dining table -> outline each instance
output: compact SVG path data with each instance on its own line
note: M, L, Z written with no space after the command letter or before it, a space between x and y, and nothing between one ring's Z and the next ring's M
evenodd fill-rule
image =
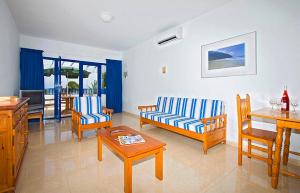
M249 112L249 116L258 118L275 120L276 124L277 132L275 143L275 150L272 168L272 175L271 184L274 189L276 189L278 185L278 181L279 173L280 172L285 175L291 176L300 179L300 175L295 173L284 170L280 171L281 153L282 146L283 140L283 133L285 130L285 136L282 160L283 161L283 165L287 165L290 153L300 156L300 153L294 151L290 151L289 146L290 148L290 143L291 129L300 130L300 111L283 111L270 108L262 108Z

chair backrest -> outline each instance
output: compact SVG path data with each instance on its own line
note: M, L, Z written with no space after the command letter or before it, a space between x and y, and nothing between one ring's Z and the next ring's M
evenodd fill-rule
M205 118L212 117L223 114L225 111L225 107L223 101L219 100L202 99L192 98L187 98L165 97L158 97L157 102L157 111L167 113L176 114L181 116L199 119Z
M249 129L250 127L251 129L251 118L248 117L248 113L252 112L251 111L250 101L250 97L247 93L246 98L242 99L241 98L238 94L237 97L237 113L238 123L239 131L241 132L245 123L247 123Z
M82 97L76 97L74 98L74 102L73 106L75 111L80 112L84 115L89 114L97 114L102 113L102 106L101 97L97 96L86 96Z

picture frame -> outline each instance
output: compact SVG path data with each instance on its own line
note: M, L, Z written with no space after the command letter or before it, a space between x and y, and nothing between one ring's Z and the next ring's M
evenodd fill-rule
M223 77L230 76L249 75L253 75L257 74L256 53L256 32L252 32L250 33L244 34L216 42L201 46L201 78Z

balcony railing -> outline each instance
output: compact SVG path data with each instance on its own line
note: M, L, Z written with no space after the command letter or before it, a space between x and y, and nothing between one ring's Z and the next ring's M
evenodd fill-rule
M84 96L85 95L90 95L97 94L97 90L91 89L83 89ZM68 89L68 94L71 95L79 95L79 89ZM46 89L45 90L45 95L54 95L54 88L48 88ZM67 90L66 88L62 88L61 93L64 94L62 95L67 94ZM101 93L106 94L105 89L103 89L102 88Z

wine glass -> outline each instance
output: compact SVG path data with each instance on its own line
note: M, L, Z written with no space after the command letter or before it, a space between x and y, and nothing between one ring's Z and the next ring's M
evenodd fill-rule
M281 111L280 110L282 105L282 102L280 98L278 98L277 100L276 98L276 102L277 110Z
M293 112L295 113L296 112L296 108L299 104L297 99L296 98L292 98L290 102L292 103L290 103L293 108Z
M276 99L274 98L270 98L269 102L272 107L272 110L274 110L274 106L276 105Z

